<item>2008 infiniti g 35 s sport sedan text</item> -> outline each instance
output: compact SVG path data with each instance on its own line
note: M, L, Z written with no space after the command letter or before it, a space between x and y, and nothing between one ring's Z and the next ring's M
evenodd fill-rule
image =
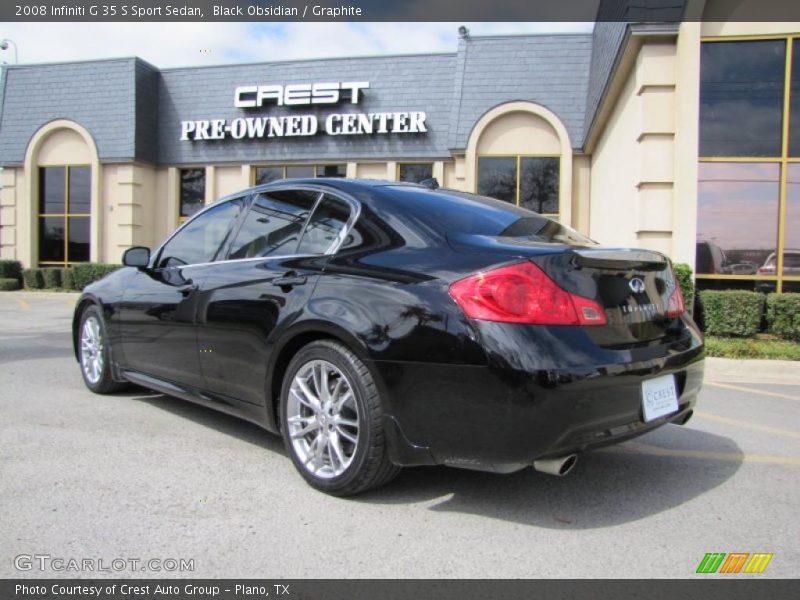
M240 416L281 435L298 472L315 488L337 495L354 494L388 482L402 466L441 464L497 472L512 472L528 466L559 475L571 470L577 452L631 438L667 423L687 422L702 382L703 346L699 332L688 315L668 258L653 251L603 248L557 222L504 202L454 191L390 182L315 179L284 181L257 187L221 200L195 215L153 252L138 246L125 251L124 268L87 287L77 305L73 326L75 351L87 386L96 393L112 392L128 381Z

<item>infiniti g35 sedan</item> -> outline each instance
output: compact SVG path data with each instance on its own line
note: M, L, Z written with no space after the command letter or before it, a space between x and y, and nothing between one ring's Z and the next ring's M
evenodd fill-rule
M499 200L424 185L339 179L277 181L224 198L194 215L155 250L134 246L123 254L124 268L87 287L77 304L73 324L74 349L86 385L96 393L109 393L131 383L242 417L280 435L299 473L315 488L334 495L352 495L389 482L403 466L443 465L503 473L530 467L559 476L571 470L579 452L629 439L668 423L683 424L690 418L702 381L704 351L701 336L688 314L668 258L648 250L605 248L555 221Z

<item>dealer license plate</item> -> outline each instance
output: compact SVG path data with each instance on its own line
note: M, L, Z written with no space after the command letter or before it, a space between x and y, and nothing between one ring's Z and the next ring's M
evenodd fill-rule
M642 382L642 401L644 421L648 422L678 411L678 402L674 376L672 374L659 377Z

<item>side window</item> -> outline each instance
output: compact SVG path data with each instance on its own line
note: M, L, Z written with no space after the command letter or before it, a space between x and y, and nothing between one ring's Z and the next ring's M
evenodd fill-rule
M255 198L231 248L228 258L237 259L275 255L285 255L295 253L298 241L304 224L320 193L298 189L258 194Z
M346 226L351 210L349 205L343 201L325 194L309 221L298 248L297 254L324 254L330 249Z
M242 205L242 200L238 199L223 203L208 210L190 222L173 237L163 248L159 257L158 268L204 263L212 261L220 248L230 234L232 224L241 211Z

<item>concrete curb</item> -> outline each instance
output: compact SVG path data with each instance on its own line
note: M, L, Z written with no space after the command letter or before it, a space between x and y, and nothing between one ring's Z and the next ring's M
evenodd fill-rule
M0 298L16 298L25 300L48 299L58 298L63 299L72 299L76 300L80 297L80 292L63 292L37 291L15 290L17 291L0 291Z
M800 361L763 360L745 359L733 359L710 357L705 360L705 380L709 382L726 383L752 383L796 385L800 386Z

